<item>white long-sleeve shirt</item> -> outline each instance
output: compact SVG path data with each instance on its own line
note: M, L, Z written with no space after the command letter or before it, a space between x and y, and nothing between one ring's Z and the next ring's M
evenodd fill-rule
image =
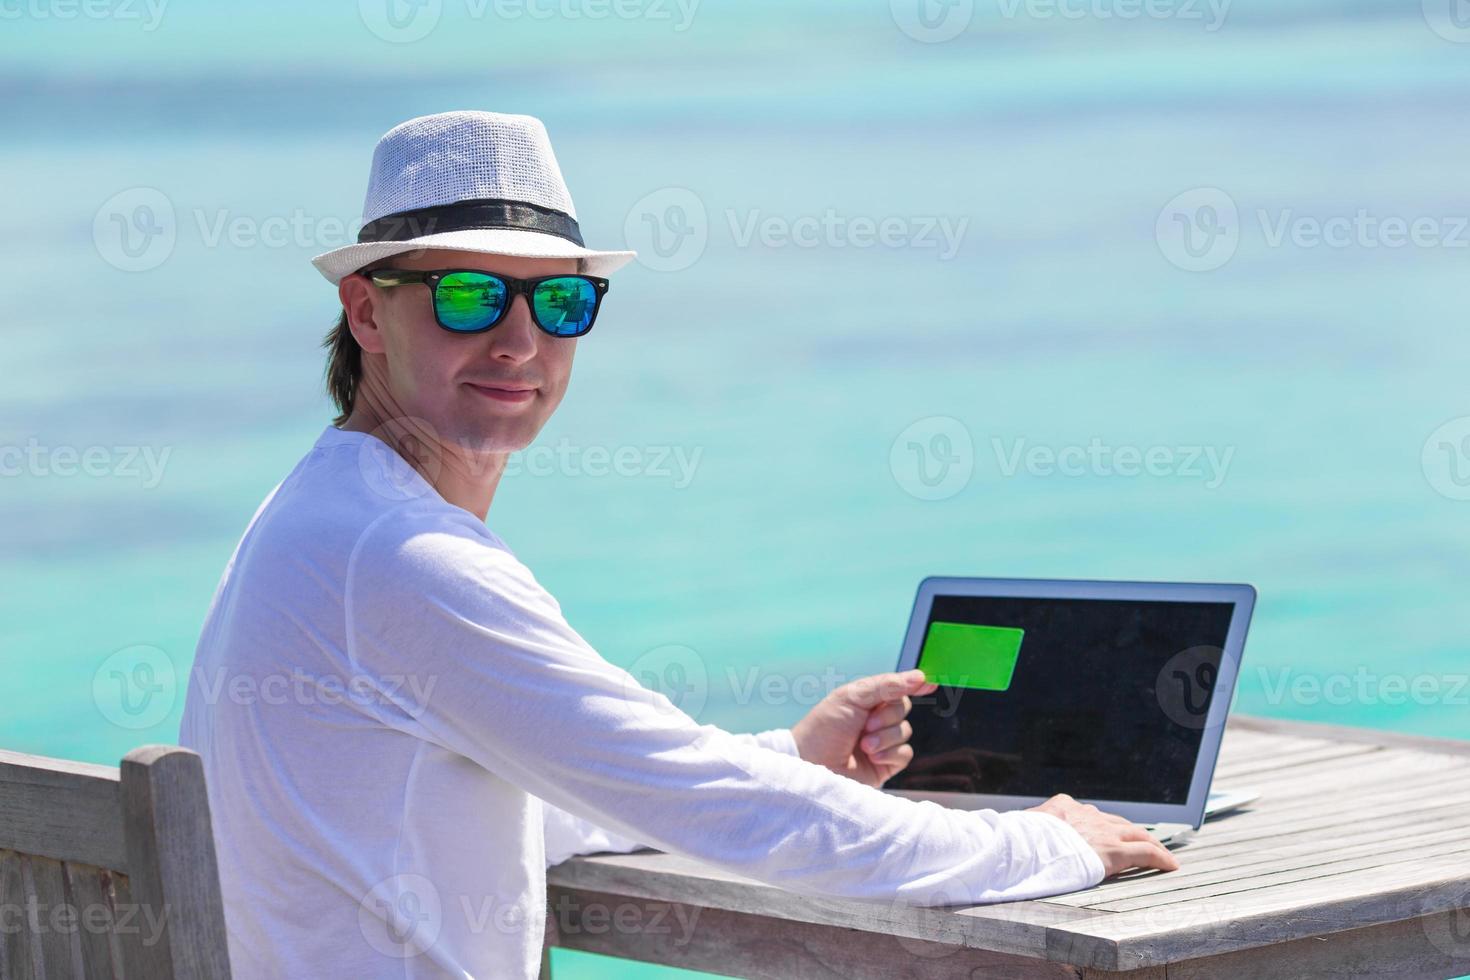
M627 853L652 846L636 838L624 836L611 831L592 820L577 816L543 801L543 817L545 860L547 869L573 856L600 853ZM736 740L763 747L799 758L799 753L790 729L782 728L751 734L740 733L730 736Z
M571 854L646 844L806 895L918 904L975 903L1038 897L1091 886L1103 878L1103 865L1086 842L1060 819L1037 812L958 811L886 794L799 759L787 731L738 736L698 722L598 654L567 624L556 601L482 520L445 499L376 437L327 427L311 450L261 504L231 558L210 606L191 672L180 740L203 757L213 818L233 973L241 980L282 977L429 978L535 977L545 924L545 867Z

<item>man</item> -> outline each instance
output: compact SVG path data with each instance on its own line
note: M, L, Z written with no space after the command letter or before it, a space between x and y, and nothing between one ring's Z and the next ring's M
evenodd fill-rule
M338 291L344 313L332 336L328 384L342 414L259 508L226 568L199 640L180 738L205 760L233 966L237 977L533 977L539 968L545 913L545 867L574 853L652 845L808 895L932 904L1030 898L1083 888L1127 867L1174 869L1176 861L1137 826L1060 796L1030 812L960 812L884 794L876 788L910 762L910 698L936 690L918 671L874 677L837 688L791 729L736 736L697 722L597 654L563 619L559 606L485 521L508 455L529 445L565 395L578 338L592 328L612 272L634 254L587 249L543 126L528 116L459 111L409 120L386 134L375 149L359 241L312 260Z

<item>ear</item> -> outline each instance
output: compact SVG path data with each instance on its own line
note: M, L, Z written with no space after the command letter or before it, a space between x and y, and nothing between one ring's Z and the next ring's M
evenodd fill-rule
M381 329L375 319L378 303L384 294L361 272L355 272L342 278L339 283L339 299L348 319L349 328L355 340L365 352L381 354L387 349Z

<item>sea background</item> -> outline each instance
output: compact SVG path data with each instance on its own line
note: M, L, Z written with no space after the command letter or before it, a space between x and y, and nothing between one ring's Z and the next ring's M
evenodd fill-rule
M697 719L744 731L796 721L820 684L892 668L918 580L930 574L1252 582L1261 593L1234 710L1446 737L1470 737L1465 598L1470 531L1470 333L1465 328L1470 256L1470 11L1437 2L1237 0L1224 9L1178 0L1129 18L1127 0L931 4L925 21L914 3L596 3L425 1L390 22L380 3L170 3L160 11L116 0L68 18L63 0L27 0L0 21L0 270L4 270L0 458L0 747L107 763L143 742L174 742L196 635L221 572L252 512L330 421L318 345L338 305L307 259L355 233L372 143L411 115L463 108L529 112L546 120L590 243L640 249L644 257L617 274L597 329L581 343L568 398L495 499L489 520L606 658L679 688ZM1395 247L1373 231L1339 246L1310 242L1310 222L1359 215L1428 222L1419 242ZM1156 472L1128 476L1097 462L1063 470L1023 462L1034 448L1079 462L1091 448L1155 453ZM685 975L557 952L558 978ZM1223 220L1239 241L1196 262L1171 235L1181 209L1201 237ZM139 656L157 667L142 715L110 687ZM67 473L66 447L99 460L93 474ZM863 239L863 222L890 228L887 242ZM1308 231L1273 243L1281 220Z

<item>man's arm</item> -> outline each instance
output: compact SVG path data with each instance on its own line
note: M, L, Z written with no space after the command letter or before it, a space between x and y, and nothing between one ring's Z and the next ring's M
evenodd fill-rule
M546 859L546 867L551 867L574 856L597 853L626 853L653 846L610 831L594 822L567 812L550 803L542 801ZM757 745L794 756L799 754L790 729L774 729L765 732L733 734L733 738L748 744Z
M960 811L889 795L803 760L743 741L711 725L700 725L662 696L598 655L565 621L556 603L511 552L495 546L473 516L438 509L417 517L393 512L365 532L349 565L346 600L351 668L371 678L414 672L428 696L382 721L461 755L543 800L619 835L803 894L919 904L974 903L1039 897L1088 887L1105 876L1099 853L1066 821L1045 812Z

